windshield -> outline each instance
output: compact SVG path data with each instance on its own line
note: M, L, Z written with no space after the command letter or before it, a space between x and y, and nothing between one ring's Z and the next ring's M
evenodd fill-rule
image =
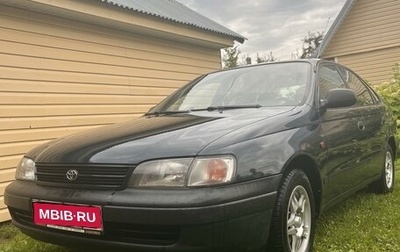
M245 107L278 106L292 106L301 104L304 99L306 90L308 86L310 71L310 64L306 62L291 62L289 63L280 63L261 65L252 67L233 69L209 74L195 80L188 85L182 88L166 99L153 109L151 112L172 112L202 110L219 107Z

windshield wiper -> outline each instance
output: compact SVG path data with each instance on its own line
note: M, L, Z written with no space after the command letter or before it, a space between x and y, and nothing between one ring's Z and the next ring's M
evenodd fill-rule
M168 115L184 113L188 113L192 110L179 110L177 111L157 111L149 113L146 113L145 116L149 116L153 115L157 116L162 115Z
M219 111L231 109L235 109L252 108L259 108L263 107L259 104L252 104L250 105L236 105L216 106L211 106L206 108L196 109L185 110L169 111L157 111L149 113L146 113L145 116L149 116L153 115L157 116L162 115L169 115L187 113L199 111L213 111L217 110Z
M217 106L211 106L206 109L208 111L212 111L219 110L219 111L231 109L236 109L253 108L259 108L263 107L259 104L251 104L249 105L235 105Z

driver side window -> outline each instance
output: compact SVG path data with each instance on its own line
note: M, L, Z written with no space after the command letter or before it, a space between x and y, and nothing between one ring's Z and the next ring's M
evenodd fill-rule
M341 88L345 88L345 84L344 84L343 80L334 65L323 65L319 68L318 75L318 85L319 99L325 99L328 93L331 89Z

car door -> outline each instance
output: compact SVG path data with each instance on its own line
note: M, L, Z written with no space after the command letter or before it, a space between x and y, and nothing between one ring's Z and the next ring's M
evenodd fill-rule
M338 196L345 193L350 190L363 180L359 175L360 167L359 157L361 153L360 143L363 139L363 130L364 126L363 115L363 111L357 106L351 107L337 108L327 108L320 116L322 131L323 129L323 137L327 150L327 160L322 171L327 179L324 184L324 191L326 202L333 200ZM337 88L347 88L346 83L339 73L335 64L325 63L319 66L317 75L319 99L325 99L329 90Z
M385 148L385 135L383 131L385 108L384 103L379 103L379 99L365 84L363 80L350 70L342 66L338 66L339 73L343 76L349 87L356 93L357 99L356 105L360 108L363 114L363 120L364 128L362 131L363 136L360 142L359 142L361 150L358 159L362 166L362 177L366 179L371 178L377 175L381 172L381 167L383 160Z

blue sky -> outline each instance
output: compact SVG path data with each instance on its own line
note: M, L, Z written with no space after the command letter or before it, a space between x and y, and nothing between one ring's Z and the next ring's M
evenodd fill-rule
M248 56L256 58L257 53L261 56L266 56L272 51L273 55L280 60L290 59L293 53L301 52L302 44L301 39L305 37L309 32L322 32L327 30L331 25L344 4L346 0L253 0L249 1L237 0L177 0L186 6L211 19L242 35L248 39L244 44L239 46L241 53L241 60Z

